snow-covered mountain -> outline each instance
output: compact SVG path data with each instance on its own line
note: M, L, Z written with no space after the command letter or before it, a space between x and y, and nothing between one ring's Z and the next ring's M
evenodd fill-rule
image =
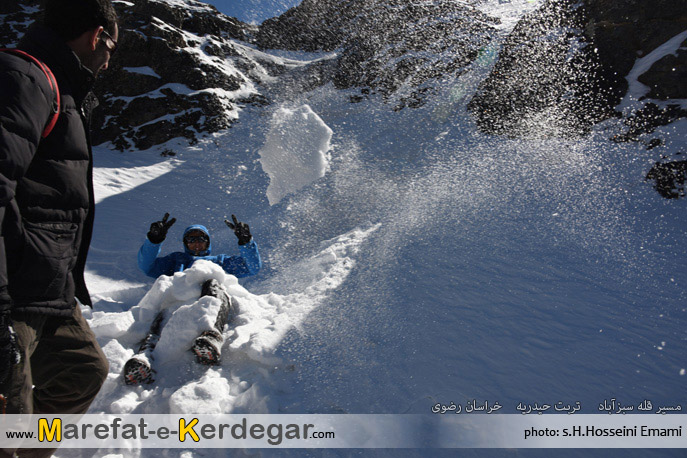
M610 106L580 130L569 132L559 113L577 114L566 90L581 73L569 73L588 27L552 20L551 8L570 4L528 0L436 1L310 1L257 28L221 16L192 0L117 2L129 30L122 35L122 58L99 90L103 105L100 147L96 147L96 229L87 267L95 308L85 312L111 362L111 373L91 413L428 413L435 403L499 401L505 413L517 413L518 402L581 403L583 413L597 413L597 404L612 397L627 403L684 404L687 253L686 199L665 199L653 188L662 182L669 196L680 196L680 167L645 181L657 161L676 162L687 146L684 99L667 94L660 79L645 88L649 71L673 61L675 69L684 69L685 28L657 37L631 58L622 53L627 86ZM198 222L210 228L215 252L236 253L236 239L222 220L234 213L249 224L266 263L260 274L239 282L203 263L183 274L153 282L136 269L136 253L151 223L167 212L176 218L162 252L180 250L183 227ZM225 331L224 363L210 368L197 366L187 348L210 303L197 299L201 280L210 276L222 280L241 305L234 325ZM164 335L154 385L124 386L120 372L150 321L150 313L163 306L179 311ZM595 25L620 36L648 14L682 6L682 2L664 2L640 14L624 2L585 2L635 19ZM349 456L351 451L187 450L164 450L164 456L304 455ZM475 110L497 106L485 94L492 89L537 95L548 82L553 86L544 98L522 98L482 118ZM2 10L4 24L20 34L34 8L26 0ZM455 450L378 450L353 453L384 456L455 456ZM603 456L680 456L680 450L605 450ZM551 455L551 451L464 450L461 455ZM61 450L57 456L104 456L114 451ZM528 130L496 132L488 122L507 127L526 125ZM126 456L159 456L159 450L118 452ZM536 44L554 52L548 67ZM556 456L580 456L579 450L555 450ZM603 69L608 62L600 57L592 68Z
M628 89L626 78L637 56L642 57L687 28L684 3L666 2L656 7L651 0L613 2L549 0L534 8L535 2L523 3L505 13L514 3L502 1L496 9L489 2L361 0L308 0L257 27L220 14L214 7L194 0L117 0L122 30L118 57L100 81L96 91L103 103L94 120L94 143L110 142L118 149L144 149L181 136L193 142L205 133L227 129L239 119L242 106L270 104L266 89L271 81L281 85L279 93L298 92L329 84L339 89L356 88L349 98L352 103L380 95L395 110L422 106L444 81L464 73L472 62L496 63L490 76L482 80L468 107L483 131L515 136L547 132L544 124L562 134L585 132L595 123L618 114L625 116L628 129L617 140L636 139L639 134L687 115L680 105L665 103L657 105L651 101L687 98L682 82L687 71L683 49L652 61L635 80L646 87L650 102L620 114L614 110ZM0 5L0 41L12 46L38 13L38 0L21 0ZM317 59L292 62L255 48L328 53ZM501 46L494 43L506 29L510 32ZM274 79L295 68L297 77ZM524 17L514 28L513 18Z

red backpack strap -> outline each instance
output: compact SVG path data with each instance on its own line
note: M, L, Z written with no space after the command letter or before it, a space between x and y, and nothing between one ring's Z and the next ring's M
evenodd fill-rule
M55 94L56 105L52 107L52 114L44 130L41 135L45 139L50 133L54 127L59 117L61 103L60 94L56 79L49 67L37 58L19 49L10 49L6 48L4 49L0 49L0 52L6 52L14 54L24 58L25 59L36 64L43 72L48 80L51 89Z

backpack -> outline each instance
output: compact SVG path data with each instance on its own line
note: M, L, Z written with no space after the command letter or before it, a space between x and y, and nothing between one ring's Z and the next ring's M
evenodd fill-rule
M51 116L44 130L41 135L45 139L51 132L57 122L60 111L60 92L54 75L48 66L35 57L21 50L17 49L3 48L0 52L5 52L16 55L36 64L44 73L49 83L50 87L54 92L55 96Z

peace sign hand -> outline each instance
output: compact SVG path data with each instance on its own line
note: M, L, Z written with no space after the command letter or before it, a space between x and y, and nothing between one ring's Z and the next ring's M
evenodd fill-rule
M250 242L252 238L249 228L248 224L238 221L235 215L232 214L233 223L228 220L225 220L225 223L229 228L233 230L238 239L238 245L244 245Z
M165 239L168 231L171 226L176 222L176 218L172 218L172 219L168 221L169 213L165 213L165 214L162 220L155 222L151 224L150 229L147 235L149 241L155 244L162 243Z

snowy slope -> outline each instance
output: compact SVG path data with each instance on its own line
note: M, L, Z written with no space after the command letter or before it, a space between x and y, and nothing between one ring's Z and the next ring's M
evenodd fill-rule
M350 105L349 94L327 86L306 94L282 92L278 80L264 89L276 103L268 108L247 107L234 127L190 147L180 140L146 151L124 154L103 148L96 151L97 226L87 268L95 309L86 314L112 364L109 379L90 410L94 413L427 413L436 402L498 401L507 413L515 413L518 402L581 403L584 413L594 413L599 402L612 397L628 402L682 402L685 384L687 251L686 201L665 201L643 179L651 163L640 143L615 144L608 139L623 127L613 121L601 125L586 139L508 140L478 133L464 106L492 61L483 58L464 75L444 81L439 94L423 108L393 112L383 102L372 99ZM249 224L266 263L260 274L240 282L205 263L183 274L153 282L136 269L136 253L151 223L167 212L178 219L162 249L164 253L180 249L183 228L197 222L210 228L215 252L237 253L235 237L222 221L233 213ZM203 278L221 279L241 305L235 325L227 329L223 365L211 368L197 366L188 350L193 334L202 327L202 311L217 305L197 298ZM179 314L164 334L165 348L155 363L156 384L131 388L122 383L121 370L157 307L169 307ZM502 15L506 25L533 3L492 1L480 2L485 12ZM659 130L673 148L685 148L686 121ZM279 154L296 154L300 147L310 150L301 172L265 164L288 164ZM167 451L163 456L235 456L243 452L213 450ZM603 451L613 456L680 456L674 451ZM549 451L467 451L463 454L550 456ZM427 456L427 451L378 451L366 453L383 456ZM63 450L57 456L103 456L110 452ZM303 455L297 451L253 451L248 455ZM123 456L159 456L159 450L144 450ZM579 456L579 450L557 451L555 456ZM348 456L352 453L330 450L321 455ZM164 149L176 151L174 159L159 156ZM434 451L431 455L454 455L454 451ZM272 192L275 181L283 184L280 192Z

